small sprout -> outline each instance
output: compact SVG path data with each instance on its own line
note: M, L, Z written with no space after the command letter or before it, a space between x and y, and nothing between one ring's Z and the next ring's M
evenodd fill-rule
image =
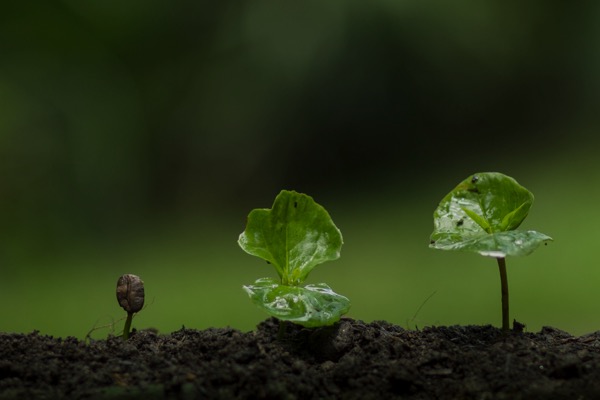
M120 277L117 283L116 294L119 305L127 312L127 317L122 338L126 341L129 337L133 314L140 311L143 307L144 303L144 283L138 276L131 274L125 274Z
M524 256L531 253L542 244L552 240L549 236L535 231L516 230L526 217L533 203L534 195L511 178L500 173L480 173L466 179L443 198L434 213L434 231L431 236L430 247L435 249L473 251L485 256L497 258L501 281L502 327L505 332L509 329L508 283L505 256Z
M279 275L279 279L267 278L257 279L253 285L243 286L251 300L269 314L283 321L289 321L307 327L315 327L334 324L350 309L350 302L347 298L336 293L324 283L304 285L310 271L319 264L339 258L343 242L341 233L325 209L314 201L310 196L292 191L284 191L277 196L271 209L255 209L249 214L246 229L239 237L238 244L247 253L261 258L273 265Z

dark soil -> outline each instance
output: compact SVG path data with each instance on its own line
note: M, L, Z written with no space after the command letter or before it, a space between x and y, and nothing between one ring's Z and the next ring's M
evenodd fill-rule
M538 333L511 332L506 334L491 326L462 326L425 328L419 331L409 330L384 322L365 323L355 320L345 319L333 327L310 330L287 324L282 340L277 338L279 326L275 320L268 320L259 325L256 331L245 333L230 328L202 330L182 329L166 336L150 331L138 331L127 341L114 337L88 343L72 338L59 339L37 334L0 334L0 399L96 398L117 399L141 398L206 399L512 399L600 399L600 332L576 337L552 328L544 328Z

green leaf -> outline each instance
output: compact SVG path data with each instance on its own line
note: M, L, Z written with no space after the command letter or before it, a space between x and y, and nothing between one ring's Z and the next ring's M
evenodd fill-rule
M434 248L446 250L458 250L478 252L482 255L494 257L519 256L524 256L530 254L543 243L552 240L549 236L535 231L527 231L513 230L515 231L500 232L469 237L462 237L458 240L454 237L450 235L446 236L439 236L435 243L430 246Z
M512 178L502 174L493 173L477 173L467 178L442 199L434 214L434 231L431 236L430 247L438 249L474 251L486 256L503 257L510 255L528 255L542 243L552 240L549 236L533 231L514 231L527 216L534 199L533 194L519 184Z
M350 307L349 299L332 291L330 287L323 283L303 286L288 286L280 284L273 278L263 278L256 281L254 285L243 286L252 301L271 315L279 319L293 322L308 327L331 325L338 321L343 314L347 313Z
M249 214L246 229L240 236L238 242L241 248L249 254L265 259L275 267L284 285L298 285L304 281L312 269L317 265L327 261L339 258L343 241L341 233L335 225L326 210L318 204L309 196L292 191L284 191L277 196L271 209L255 209Z

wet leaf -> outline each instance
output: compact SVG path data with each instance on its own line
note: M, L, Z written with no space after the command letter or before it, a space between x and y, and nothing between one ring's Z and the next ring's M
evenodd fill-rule
M485 233L474 237L463 237L458 240L452 237L440 237L431 247L438 249L449 250L458 250L478 252L482 255L491 257L522 256L528 255L543 243L552 240L549 236L535 231L527 231L513 230L515 231L501 232L489 234Z
M343 314L347 313L350 307L349 299L333 292L329 286L323 283L303 286L289 286L283 285L271 278L263 278L258 280L252 285L243 286L252 301L272 316L282 320L290 321L308 327L315 327L335 324Z
M478 173L467 178L442 199L434 214L434 231L431 236L430 247L438 249L474 251L486 256L503 257L510 255L524 256L531 253L542 243L552 240L549 236L535 231L516 231L527 215L534 201L534 195L511 178L500 173Z
M297 285L303 282L314 267L321 263L339 258L343 242L341 233L325 209L314 201L310 196L292 191L281 191L275 200L272 209L255 209L249 214L246 229L240 236L238 242L241 248L248 253L264 259L275 267L284 285Z

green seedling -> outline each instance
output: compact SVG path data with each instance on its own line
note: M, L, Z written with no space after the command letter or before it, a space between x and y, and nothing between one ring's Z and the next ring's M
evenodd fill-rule
M325 209L314 201L310 196L292 191L283 191L277 196L271 209L254 209L248 216L246 229L239 237L238 244L247 253L264 259L276 269L279 279L267 278L258 279L253 285L247 285L243 287L252 301L271 315L282 321L289 321L307 327L331 325L338 321L342 315L348 312L350 305L349 299L336 293L325 283L303 285L312 268L319 264L339 258L343 240L340 232Z
M117 299L120 306L127 312L127 316L122 336L125 341L129 338L133 315L138 312L143 308L145 295L144 290L144 283L138 276L130 274L125 274L118 279L116 291Z
M516 230L527 216L534 199L533 194L519 184L512 178L502 174L493 173L478 173L468 177L443 198L434 213L434 230L431 236L430 247L434 249L471 251L497 259L501 281L502 327L504 331L509 331L509 307L508 284L505 257L510 256L524 256L531 253L542 244L552 240L550 236L534 231Z

